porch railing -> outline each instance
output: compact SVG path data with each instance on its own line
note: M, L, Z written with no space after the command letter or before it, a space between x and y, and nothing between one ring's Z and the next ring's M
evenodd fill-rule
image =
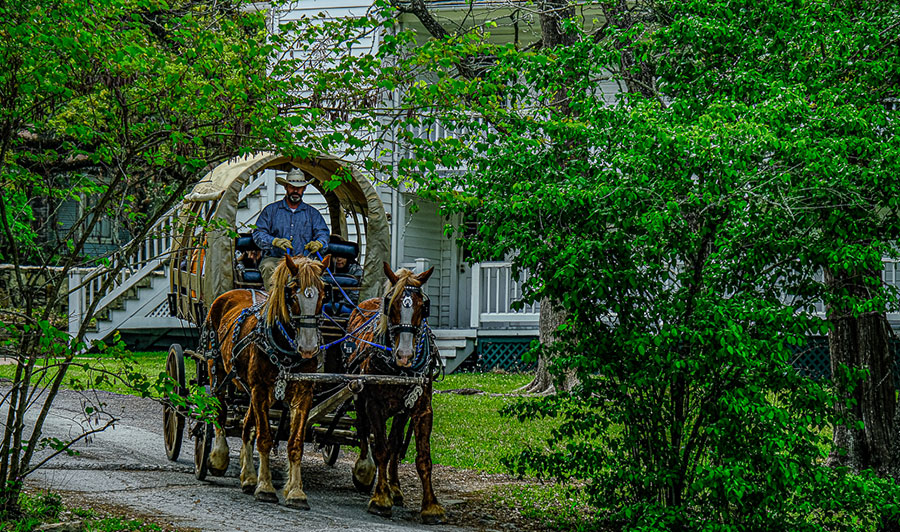
M526 305L520 310L512 310L512 303L522 300L522 285L528 278L528 273L524 272L518 280L513 279L511 263L505 261L476 263L472 266L471 314L470 323L471 328L479 328L482 323L497 322L518 322L532 324L538 323L540 315L539 304Z
M68 332L72 336L76 335L81 326L85 312L96 298L100 298L94 311L95 315L110 305L154 271L165 267L173 241L173 231L178 217L179 205L165 213L154 225L133 253L128 255L114 254L106 265L93 268L79 268L71 270L69 274ZM239 194L239 199L242 200L266 184L270 191L274 191L274 177L268 176L269 172L263 172L247 182ZM113 274L115 277L105 292L102 288ZM125 266L114 274L114 267L125 261Z
M511 307L512 303L522 299L522 286L529 276L526 271L518 281L512 278L511 263L503 261L476 263L472 268L471 316L470 326L475 329L485 323L498 322L517 322L534 324L538 322L540 312L539 305L526 305L522 310L514 311ZM887 285L900 288L900 260L883 259L882 281ZM891 321L900 323L900 312L891 312L886 315ZM825 309L823 304L819 302L816 306L817 313L824 319Z

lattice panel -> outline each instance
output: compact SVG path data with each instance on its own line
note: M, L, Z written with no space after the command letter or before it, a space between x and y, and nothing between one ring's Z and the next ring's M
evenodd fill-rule
M478 342L478 359L476 371L489 371L497 369L510 372L522 372L534 370L537 364L523 362L522 356L528 351L532 338L504 338L500 339L480 338Z
M794 348L795 352L791 361L792 366L802 375L818 380L821 379L830 379L831 374L830 365L830 357L827 337L809 337L806 344L801 348Z
M497 369L510 372L527 372L535 369L536 364L523 362L522 357L530 347L531 338L479 338L476 356L469 358L457 371L487 372ZM817 380L831 378L830 357L827 337L816 336L807 338L807 344L801 348L795 348L795 353L791 361L792 366L803 375ZM900 341L891 339L890 348L895 358L894 379L900 389Z
M801 374L814 379L831 379L830 355L827 337L817 336L807 338L807 344L802 348L797 349L791 363ZM900 341L892 339L889 342L889 348L893 354L894 362L893 374L895 383L900 383Z
M146 316L149 318L153 318L170 317L170 311L168 301L164 301Z

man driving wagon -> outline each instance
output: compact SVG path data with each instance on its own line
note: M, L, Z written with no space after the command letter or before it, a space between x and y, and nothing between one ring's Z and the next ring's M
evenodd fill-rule
M284 199L267 205L260 214L252 234L253 240L262 251L262 258L259 268L266 292L271 291L271 278L276 268L286 254L290 256L301 254L304 250L314 255L329 243L329 230L323 217L318 210L302 201L306 187L310 184L311 178L300 169L295 167L284 177L277 177L276 182L284 187L286 193Z

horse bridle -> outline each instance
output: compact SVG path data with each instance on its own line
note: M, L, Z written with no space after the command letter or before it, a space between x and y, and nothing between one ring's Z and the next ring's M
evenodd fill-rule
M299 328L318 328L319 322L322 317L321 311L317 314L295 314L293 305L288 305L289 319L292 327ZM301 301L295 289L296 285L296 281L292 281L285 286L285 299L289 301L293 301L296 305L298 309L302 309ZM306 298L312 298L312 292L313 287L306 287L304 294Z
M389 325L388 330L390 337L406 332L412 333L414 338L418 336L426 320L430 315L430 300L425 292L419 287L411 287L407 286L399 296L400 300L400 304L402 308L411 308L413 303L412 298L412 294L416 293L421 295L423 299L422 318L422 323L417 327L412 324L411 319L409 323L401 323L394 325ZM385 296L383 303L384 312L390 317L390 296Z

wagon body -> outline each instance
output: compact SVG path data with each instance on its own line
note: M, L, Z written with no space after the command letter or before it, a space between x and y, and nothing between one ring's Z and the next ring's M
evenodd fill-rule
M200 327L212 302L220 295L234 288L262 288L261 278L247 275L236 260L236 253L254 248L247 228L238 227L236 218L242 188L265 171L285 172L298 167L315 178L313 185L326 199L331 232L347 240L349 220L356 225L356 235L364 241L363 280L358 288L360 301L379 295L384 278L382 266L390 257L389 225L384 207L371 182L355 168L343 161L328 156L304 159L269 153L263 153L230 161L219 165L197 183L184 200L177 224L172 228L174 239L169 265L170 279L169 307L172 315ZM324 372L300 377L318 383L306 438L321 445L326 462L333 463L340 445L357 445L358 439L351 415L352 386L359 386L365 377L342 374L340 345L335 343L344 333L347 317L335 316L321 327L325 344L336 344L326 349ZM196 366L196 376L190 383L209 389L210 380L204 355L174 343L169 350L166 369L181 391L186 392L185 361L190 358ZM167 454L172 461L178 458L187 412L175 406L167 406L164 412L164 436ZM247 393L228 383L229 408L225 430L229 436L238 436L249 399ZM190 434L195 438L195 468L199 479L206 476L206 463L212 438L212 424L194 423ZM282 415L282 409L276 404L270 416L277 434L287 434L288 422ZM421 379L398 377L406 384L416 384Z

